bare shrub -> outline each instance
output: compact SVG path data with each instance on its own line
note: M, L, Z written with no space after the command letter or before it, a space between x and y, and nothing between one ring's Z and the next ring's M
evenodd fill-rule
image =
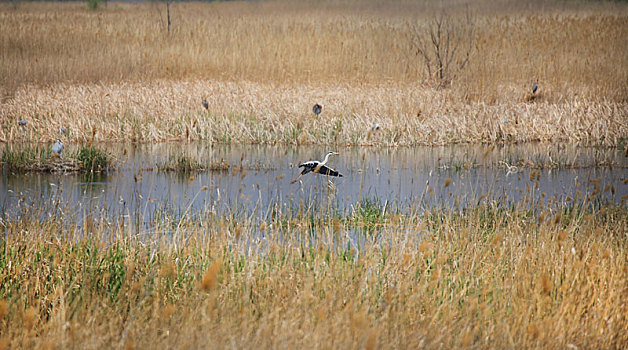
M466 67L472 54L474 46L474 24L470 12L466 12L463 21L451 16L444 11L435 18L426 24L410 23L409 30L409 36L415 55L421 58L429 78L437 81L440 87L448 86L458 73Z

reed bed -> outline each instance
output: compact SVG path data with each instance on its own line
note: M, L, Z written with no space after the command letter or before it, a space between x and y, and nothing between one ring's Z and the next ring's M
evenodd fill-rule
M116 166L114 158L104 150L92 145L83 145L67 156L67 150L63 155L53 154L50 145L43 146L37 145L27 145L29 146L8 147L2 151L2 155L0 159L0 166L8 171L12 173L44 172L53 173L68 173L81 172L85 173L104 172L111 170Z
M160 171L175 172L181 172L185 173L205 171L229 171L229 164L223 159L209 163L204 163L184 154L182 155L171 155L166 162L157 164L156 169Z
M628 71L622 63L626 61L627 5L619 3L585 3L551 4L533 1L479 2L469 6L456 1L436 3L428 1L391 3L375 1L334 3L270 1L252 3L178 3L171 6L172 29L167 33L165 4L135 4L111 3L92 12L83 4L36 3L2 4L1 56L2 84L9 94L23 84L56 84L60 82L140 81L180 78L242 80L279 83L291 82L318 83L333 81L353 84L426 81L422 59L416 56L409 39L411 25L427 25L434 16L445 11L458 19L468 11L473 17L477 50L465 76L455 83L471 94L490 100L510 86L525 87L527 93L535 79L539 79L542 91L554 99L568 92L579 92L602 99L625 100Z
M458 2L406 2L384 3L376 2L335 2L177 3L171 5L172 25L168 33L163 3L137 4L110 3L93 12L84 4L32 3L0 4L0 58L1 122L0 141L47 141L61 124L71 130L75 142L88 139L147 142L194 139L225 143L395 145L440 144L463 142L523 142L539 140L615 145L627 136L628 82L628 6L622 3L585 3L549 4L538 2L479 2L467 7ZM429 76L424 63L411 43L412 27L424 33L434 17L445 11L456 21L471 14L473 50L466 68L456 73L446 88ZM323 113L316 119L310 111L315 102L323 105ZM380 134L368 133L374 121L382 126ZM532 82L539 80L540 90L532 97ZM19 129L16 123L23 118L31 128ZM202 108L201 99L208 98L209 113Z
M385 211L377 201L365 201L345 216L287 211L261 221L246 215L214 216L210 213L179 217L165 215L152 223L150 238L135 232L132 226L108 218L96 219L89 216L43 217L36 211L2 222L4 238L0 253L0 343L4 347L145 348L149 347L308 348L449 348L453 347L488 348L620 348L628 342L628 321L626 317L628 217L627 207L586 203L548 207L521 205L507 207L488 201L457 211L436 208L405 214Z
M151 83L123 83L119 84L67 85L45 88L28 87L17 92L14 98L2 104L0 111L0 139L13 142L50 140L57 137L59 126L69 129L72 142L108 141L153 142L191 140L204 140L210 143L274 144L383 145L387 146L440 145L455 143L516 143L537 141L611 145L616 146L628 138L628 104L609 101L596 102L581 96L574 96L559 103L530 103L514 98L511 103L492 104L481 102L464 102L456 99L455 92L411 84L364 85L357 87L338 85L305 86L273 85L249 82L197 81L163 81ZM317 117L311 112L314 102L323 105L323 112ZM209 109L205 110L201 104L203 97L208 101ZM26 127L17 125L20 119L28 121ZM381 126L373 131L373 122Z

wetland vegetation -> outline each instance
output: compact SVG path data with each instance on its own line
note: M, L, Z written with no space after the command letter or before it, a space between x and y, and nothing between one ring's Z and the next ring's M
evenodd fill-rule
M469 5L456 1L348 1L171 2L22 2L0 3L0 132L3 171L0 186L0 349L11 348L501 348L623 348L628 342L628 64L628 5L622 2L479 1ZM332 181L314 174L290 186L300 161L316 159L332 149L344 153L331 163L346 176ZM52 156L51 145L61 132L66 148L61 157ZM451 40L453 51L438 51L437 40ZM450 36L433 37L438 27ZM315 115L312 105L323 106Z
M169 177L170 173L136 171L146 166L139 158L129 158L115 174L95 181L113 183L110 189L63 176L38 179L37 183L57 183L31 192L20 182L4 199L19 209L5 212L2 221L4 237L0 252L0 324L3 344L12 347L52 346L71 347L200 347L210 344L240 347L316 346L361 348L366 347L618 347L627 341L623 316L628 240L628 175L622 168L604 170L619 173L603 178L595 171L567 176L566 182L582 182L576 189L564 188L549 171L572 173L584 169L524 169L510 176L496 165L502 151L485 146L472 153L445 150L418 155L434 168L422 164L402 170L416 161L398 150L388 150L389 159L376 154L365 159L345 152L344 157L355 161L338 162L350 182L327 186L327 179L313 177L291 188L296 193L321 185L320 189L297 196L295 204L282 197L256 200L257 191L271 197L274 188L264 189L264 180L286 189L290 180L280 169L259 175L225 172L196 172L182 180L182 192L155 176ZM235 170L249 167L262 157L285 153L280 147L242 155L238 149L216 155L216 148L199 145L198 151L189 148L182 153L204 165L206 157L231 159ZM419 185L415 200L399 201L399 197L371 196L392 186L385 170L389 161L403 181ZM474 172L488 166L478 177L495 176L487 183L513 181L521 188L521 194L508 187L477 186ZM592 152L586 157L578 156L584 166L606 159L613 163L623 159L623 152L613 157ZM171 154L162 144L119 153L143 157L154 147L157 154ZM414 180L406 174L441 172L440 176ZM375 178L376 193L361 189L366 178ZM534 154L529 148L508 149L508 155ZM464 159L474 159L482 165L474 167L455 166ZM91 194L98 200L91 207L81 200ZM166 187L173 197L159 197L159 189ZM171 206L150 206L157 198L157 203L173 201ZM253 196L254 207L240 207ZM81 189L78 199L74 199L73 188ZM472 187L460 186L467 178Z
M626 4L621 2L547 2L506 0L465 6L457 2L335 2L177 3L171 5L172 27L169 33L164 26L165 3L111 3L91 11L82 3L41 3L0 4L3 26L0 32L0 141L13 142L54 140L60 126L66 127L73 142L102 141L156 142L179 140L204 140L211 143L311 145L315 144L407 146L476 143L564 142L613 146L628 139L628 89ZM433 20L446 11L454 22L470 20L471 31L451 34L474 43L464 70L457 71L446 86L432 75L411 39L428 40ZM316 102L323 106L321 115L315 116L311 109ZM540 86L530 101L533 81ZM381 126L376 132L370 132L373 122ZM26 127L18 125L18 120L27 121Z
M41 220L36 212L3 224L5 232L0 261L0 324L3 344L13 347L52 346L93 348L106 347L199 347L222 344L238 348L297 346L368 348L467 347L540 347L617 348L626 343L626 264L628 224L626 206L567 205L552 211L530 206L504 207L490 202L468 207L462 212L434 208L421 215L386 212L374 202L366 202L347 217L290 211L259 222L246 216L162 217L155 223L150 237L140 237L124 225L112 225L108 220L90 221L81 228L55 216ZM351 229L360 233L359 244L345 233Z
M107 152L100 148L93 145L80 145L77 151L68 154L67 150L60 155L53 153L50 145L28 145L22 146L20 145L15 147L7 147L3 149L0 164L3 170L13 173L42 172L57 173L67 173L78 172L85 173L104 172L115 168L115 161Z
M179 155L171 155L166 162L158 164L156 169L163 171L187 173L205 171L229 171L229 166L224 159L206 164L194 159L186 154L181 154Z

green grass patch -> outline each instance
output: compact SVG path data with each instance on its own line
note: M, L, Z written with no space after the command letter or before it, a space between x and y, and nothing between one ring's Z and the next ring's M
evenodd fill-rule
M167 162L156 165L159 171L172 172L178 172L185 173L207 171L229 171L229 164L223 159L219 161L204 163L186 155L170 155Z
M106 172L114 167L113 157L104 150L92 145L82 146L74 153L63 152L61 156L53 155L51 149L51 145L29 145L24 147L14 148L7 148L2 152L1 161L2 168L14 173L43 172L53 173L88 172Z
M86 146L82 146L78 151L75 156L76 161L79 163L80 167L83 171L92 172L100 172L105 171L112 167L113 163L112 158L107 152L92 145L88 145Z

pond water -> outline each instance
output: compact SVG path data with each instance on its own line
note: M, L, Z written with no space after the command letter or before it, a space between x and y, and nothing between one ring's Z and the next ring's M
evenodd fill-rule
M611 202L625 206L628 184L623 183L628 176L628 161L623 150L588 148L541 144L499 147L485 145L410 148L269 146L212 146L205 143L165 143L149 145L124 145L104 146L117 159L117 170L102 175L52 174L33 173L16 175L3 171L0 187L2 220L11 220L36 207L42 215L62 215L79 219L86 215L105 215L148 223L156 216L165 213L179 215L211 212L216 215L245 214L263 219L274 213L292 210L318 211L331 209L334 214L349 215L358 203L366 200L377 203L383 210L420 212L433 206L460 209L483 200L496 201L505 205L535 202L547 205L571 203L589 198L598 203ZM227 162L230 170L181 173L157 171L156 166L183 154L202 163ZM299 175L298 163L312 159L320 160L330 150L341 152L329 164L344 175L338 179L309 173L295 183L290 182ZM523 158L527 166L514 167ZM72 152L74 145L68 145L68 152Z

